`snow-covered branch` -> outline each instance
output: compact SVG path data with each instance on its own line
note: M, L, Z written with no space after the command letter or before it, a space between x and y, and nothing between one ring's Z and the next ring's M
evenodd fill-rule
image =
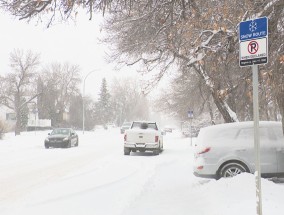
M209 34L210 34L206 40L200 43L197 47L192 50L191 50L190 54L191 54L189 62L188 61L187 65L190 66L195 63L201 61L206 55L206 51L204 50L210 50L208 51L216 52L219 47L221 47L221 45L218 41L216 45L210 45L211 41L218 35L221 34L225 34L228 36L234 36L235 34L235 32L231 30L227 30L223 28L218 29L220 30L204 30L200 33L198 38L194 41L193 46L196 45L197 41L202 39L203 36Z
M262 11L260 11L257 15L256 13L256 17L269 16L270 14L274 9L274 8L279 7L284 7L284 1L282 0L271 0L271 1L267 3L264 7Z

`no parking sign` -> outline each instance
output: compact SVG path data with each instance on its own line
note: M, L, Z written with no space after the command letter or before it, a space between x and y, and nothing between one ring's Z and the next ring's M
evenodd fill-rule
M263 17L257 19L245 21L240 23L239 27L239 42L240 46L239 57L239 63L241 67L262 64L266 64L268 61L268 24L267 17Z

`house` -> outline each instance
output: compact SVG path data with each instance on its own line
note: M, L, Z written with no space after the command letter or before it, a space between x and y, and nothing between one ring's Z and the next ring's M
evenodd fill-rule
M34 105L28 105L28 109L29 109L27 126L26 127L27 131L36 130L40 130L51 129L51 120L49 119L39 119L38 117L38 113L34 107ZM7 131L13 131L15 127L16 121L16 115L14 111L4 106L0 106L0 119L3 123L5 126Z
M16 123L16 115L14 111L10 109L5 106L0 106L0 120L4 125L5 126L7 131L11 131L15 129L14 128Z

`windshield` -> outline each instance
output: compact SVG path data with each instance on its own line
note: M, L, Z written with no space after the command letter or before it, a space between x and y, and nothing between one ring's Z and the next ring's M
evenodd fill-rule
M65 135L69 135L70 133L70 129L56 129L52 131L51 135L61 134Z

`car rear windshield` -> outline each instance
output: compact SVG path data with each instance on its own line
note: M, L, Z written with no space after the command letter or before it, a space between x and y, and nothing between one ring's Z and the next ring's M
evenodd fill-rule
M152 123L140 122L133 122L132 127L132 128L136 129L134 128L145 129L149 129L158 130L156 123Z

